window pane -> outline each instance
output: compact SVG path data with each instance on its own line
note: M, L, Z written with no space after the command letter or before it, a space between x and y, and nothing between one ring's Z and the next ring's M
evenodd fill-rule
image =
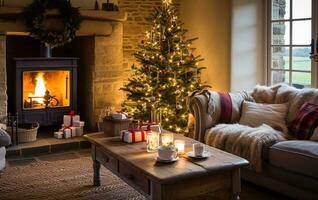
M290 17L290 1L288 0L272 0L272 19L274 20L285 19L289 19Z
M306 18L311 18L312 16L312 4L311 6L312 0L293 0L293 7L292 5L293 11L293 19Z
M292 72L292 80L293 84L297 84L305 87L310 87L311 85L311 73L299 72Z
M293 36L292 41L293 45L309 45L311 42L311 20L303 20L301 21L294 21L293 24L293 30L292 32Z
M309 58L311 49L309 48L311 47L296 47L292 48L292 69L295 70L311 71L311 59Z
M273 23L272 24L272 44L275 45L288 45L289 43L290 37L289 29L290 31L289 23L285 22L275 22Z
M284 71L272 71L272 84L285 83L289 84L289 72L287 71L288 72Z
M272 68L275 69L289 69L289 47L272 47Z

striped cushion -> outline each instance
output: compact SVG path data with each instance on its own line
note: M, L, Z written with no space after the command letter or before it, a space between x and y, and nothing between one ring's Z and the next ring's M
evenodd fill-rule
M314 130L318 125L318 105L307 102L301 106L301 107L297 113L295 118L291 123L289 127L290 132L295 135L298 139L305 140L306 140L310 139L314 131Z

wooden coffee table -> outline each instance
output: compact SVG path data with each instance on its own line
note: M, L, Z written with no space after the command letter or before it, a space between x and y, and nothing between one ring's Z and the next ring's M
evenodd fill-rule
M94 186L100 186L100 168L101 164L119 177L146 197L154 200L169 199L173 200L180 199L200 199L202 196L205 199L239 199L239 195L241 190L240 179L240 168L248 165L248 161L239 157L211 147L207 147L211 153L211 157L203 160L194 160L182 155L177 162L171 163L156 163L157 153L150 153L146 152L146 142L132 144L128 144L121 142L119 137L106 138L103 133L96 133L83 136L92 143L92 154L94 173ZM185 153L190 151L195 140L179 135L175 135L175 139L181 139L185 141Z

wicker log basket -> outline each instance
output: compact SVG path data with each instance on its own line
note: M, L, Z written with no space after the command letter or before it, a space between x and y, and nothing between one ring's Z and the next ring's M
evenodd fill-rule
M24 143L36 141L37 137L38 127L39 129L39 123L27 123L23 124L19 124L18 127L18 143ZM11 127L7 127L7 129L8 133L11 133ZM14 133L16 131L14 127L13 129Z

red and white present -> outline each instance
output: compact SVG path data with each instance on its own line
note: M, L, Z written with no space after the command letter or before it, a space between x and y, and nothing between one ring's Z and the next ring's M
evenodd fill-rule
M155 132L162 133L163 131L160 123L149 123L151 124L141 125L141 129L146 131L150 130Z
M74 122L79 121L80 121L80 117L79 115L75 115L75 112L73 111L71 111L69 115L64 115L63 118L63 122L65 126L72 126Z
M58 132L54 132L54 137L58 139L63 139L63 137L64 133L59 131Z
M141 129L130 129L128 130L124 130L120 131L120 136L122 141L128 143L142 142L146 141L146 133L148 132Z
M68 138L75 137L76 135L76 127L69 127L65 126L58 131L63 133L63 137L66 139Z

